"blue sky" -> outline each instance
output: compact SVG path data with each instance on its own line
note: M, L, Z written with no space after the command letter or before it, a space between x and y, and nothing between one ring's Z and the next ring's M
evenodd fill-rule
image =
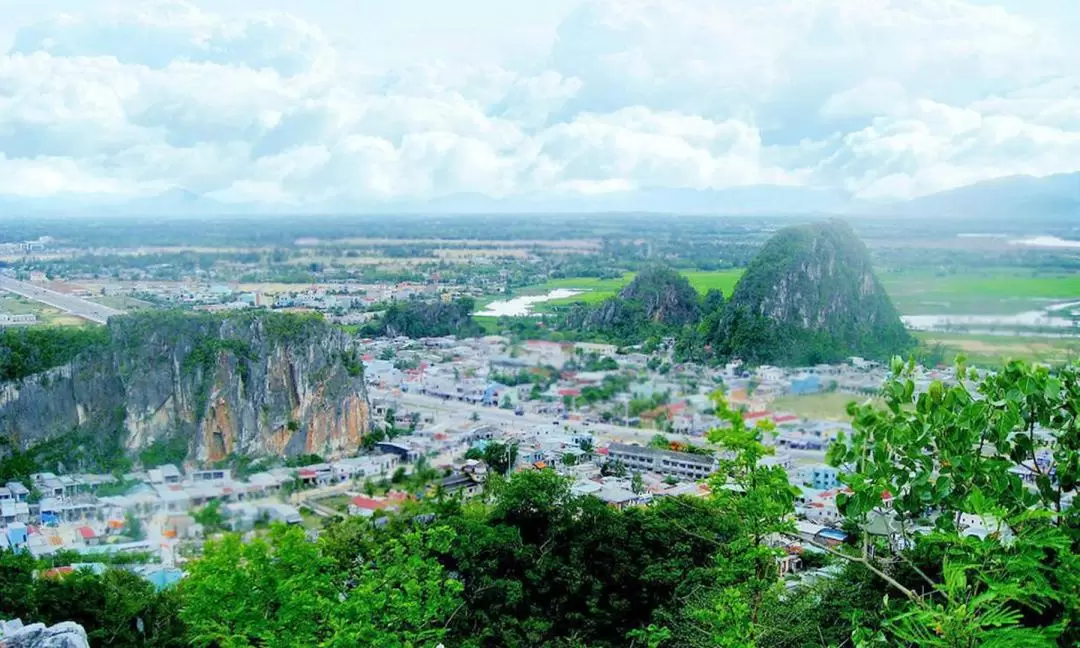
M146 196L179 187L232 202L361 205L471 193L500 197L616 192L657 188L715 188L776 184L836 190L864 200L899 200L1006 175L1066 173L1080 168L1080 38L1080 3L1063 0L550 0L538 3L485 0L275 0L154 0L0 0L0 197Z

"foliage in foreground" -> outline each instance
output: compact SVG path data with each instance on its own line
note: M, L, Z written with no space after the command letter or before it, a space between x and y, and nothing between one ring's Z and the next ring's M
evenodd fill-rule
M1053 647L1077 645L1080 590L1077 511L1070 498L1078 479L1080 368L1051 371L1014 362L991 376L972 376L956 387L934 383L922 394L901 362L884 390L886 407L851 406L855 430L831 451L831 460L843 467L850 491L839 502L853 537L851 544L823 548L834 575L790 588L777 578L778 537L791 533L793 492L782 470L762 465L768 425L748 426L719 399L716 410L726 424L709 436L724 451L709 499L663 498L646 508L616 510L591 497L575 496L564 479L547 470L494 478L482 502L437 498L411 506L382 524L358 517L332 524L312 543L299 528L274 527L265 538L246 543L231 534L210 543L177 590L155 595L138 584L117 588L130 573L82 574L59 581L32 579L33 561L10 553L0 554L0 614L46 621L77 620L106 645L289 646L513 646L705 648L803 648L813 646ZM1031 469L1032 484L1024 484L1015 465ZM153 623L145 638L137 633L138 621Z

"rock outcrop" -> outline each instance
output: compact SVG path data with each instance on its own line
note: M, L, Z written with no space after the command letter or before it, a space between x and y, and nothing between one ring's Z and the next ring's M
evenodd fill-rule
M630 339L646 330L677 329L698 319L701 311L698 295L687 279L674 270L662 267L652 267L641 272L614 297L608 299L595 306L578 305L567 312L565 326L575 329L610 333L616 337Z
M369 428L369 408L360 361L347 334L313 318L258 311L224 316L175 311L115 317L109 321L107 342L79 355L70 364L0 386L0 437L23 449L48 442L72 448L67 469L92 468L94 456L119 448L133 455L156 444L186 447L189 460L218 461L230 455L294 455L314 453L333 457L354 451Z
M866 247L844 221L832 221L785 228L772 237L752 261L725 308L711 344L723 356L740 358L748 362L784 365L803 365L837 361L855 355L879 359L909 350L912 341L891 301L875 275Z
M90 648L86 632L82 626L76 623L68 622L61 623L48 627L40 623L24 626L20 621L16 620L11 622L0 622L0 648Z

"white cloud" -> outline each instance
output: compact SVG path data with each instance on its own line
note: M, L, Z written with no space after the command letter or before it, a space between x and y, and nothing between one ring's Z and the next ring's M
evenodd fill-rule
M987 0L601 0L586 3L563 19L549 56L518 68L430 59L418 51L413 65L383 70L349 56L316 25L283 12L219 14L189 2L160 0L62 16L20 28L0 65L0 162L7 172L0 193L31 195L78 193L147 194L178 186L229 201L360 204L473 191L499 197L550 191L589 193L660 187L715 188L756 184L810 184L874 198L908 197L1012 173L1048 174L1080 169L1080 82L1074 69L1080 51L1061 24L1078 24L1079 10L1056 22L1052 13L1025 12L1023 3L996 4Z

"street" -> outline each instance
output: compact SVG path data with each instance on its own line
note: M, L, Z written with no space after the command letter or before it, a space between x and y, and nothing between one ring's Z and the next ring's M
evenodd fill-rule
M32 284L0 276L0 290L4 290L21 296L62 310L78 317L100 324L105 324L110 316L124 314L122 311L91 302L81 298L42 288Z

